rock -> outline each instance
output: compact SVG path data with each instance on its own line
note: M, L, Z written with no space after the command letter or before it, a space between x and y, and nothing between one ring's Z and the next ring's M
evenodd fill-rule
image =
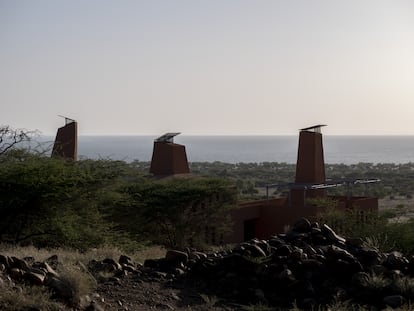
M266 257L266 253L263 251L261 247L260 247L256 244L247 244L245 247L246 251L250 253L250 256L255 257Z
M30 284L40 286L44 284L45 279L46 275L45 274L37 273L30 271L31 272L27 272L23 275L23 279L30 283Z
M282 245L285 245L285 242L281 239L275 236L274 236L269 239L268 244L272 247L278 248L279 247Z
M6 270L10 269L12 265L12 260L9 256L3 255L0 254L0 264L3 264L4 265Z
M44 261L46 263L54 270L57 270L59 265L58 257L57 255L53 255L51 256Z
M165 256L165 260L170 264L175 265L179 265L179 263L186 265L188 261L188 254L184 252L176 250L168 250Z
M110 277L107 281L108 282L115 285L121 285L122 283L121 284L121 279L118 277L112 276L114 277Z
M359 238L347 238L346 241L347 246L356 247L360 247L362 246L364 242L363 239Z
M32 265L32 269L30 270L33 270L33 268L36 268L41 270L48 274L50 274L53 276L57 277L60 275L46 262L36 262Z
M270 243L269 245L268 241L264 240L259 240L257 243L257 245L267 254L265 255L269 255L270 253Z
M51 289L54 294L56 298L62 299L67 302L73 303L74 301L73 300L76 296L76 289L68 282L60 278L54 277L55 276L51 276L46 278L44 284Z
M306 259L307 259L307 255L305 254L304 253L302 249L297 247L294 247L291 254L290 253L290 258L297 261L297 260Z
M165 258L160 258L158 259L148 259L144 261L144 267L154 269L160 270L164 270L165 266L166 266L166 262Z
M116 270L114 274L114 276L118 278L122 278L128 275L128 271L123 269L121 270Z
M402 306L406 301L406 300L403 296L399 295L390 295L392 296L387 296L383 298L383 302L384 304L393 308L397 308Z
M31 265L35 262L35 258L32 256L27 256L22 259L23 260L30 265Z
M324 224L321 229L325 237L330 241L334 243L338 243L342 244L346 242L346 239L336 234L333 229L331 229L328 225Z
M275 251L274 250L273 256L290 256L290 255L292 252L292 247L286 244L279 246Z
M307 244L302 248L304 252L305 253L311 258L317 255L318 254L316 250L311 246Z
M136 272L136 271L135 267L130 265L124 264L122 264L122 270L125 271L132 273Z
M363 264L367 266L376 265L381 263L381 255L379 251L375 249L372 249L364 247L360 248L356 251L354 253L358 258L359 261Z
M118 264L125 265L133 266L135 265L132 259L129 257L125 255L121 255L118 261L120 263Z
M11 268L9 271L9 275L13 280L18 281L22 279L24 272L21 270L17 268Z
M101 262L105 265L103 265L103 269L106 271L111 272L117 271L122 269L122 267L118 262L111 258L106 258Z
M189 258L196 259L207 259L208 256L205 253L197 251L194 251L189 254Z
M83 310L86 311L104 311L104 308L101 306L100 306L98 302L93 301Z
M12 267L15 268L19 269L23 271L28 271L30 270L30 266L29 265L25 260L17 258L18 257L11 257L11 258L13 262Z
M286 281L287 283L288 284L294 282L296 279L291 270L286 268L279 273L278 278L281 281L285 283Z
M404 270L408 269L409 263L408 259L403 256L400 252L395 251L388 254L388 255L385 260L383 264L383 265L392 270L400 270L404 271Z
M329 246L326 252L326 255L336 260L341 259L345 261L352 262L356 261L356 258L346 250L342 248L332 245L330 246Z
M309 220L305 218L302 218L299 220L293 225L291 230L293 230L300 233L307 233L311 231L311 224Z
M174 275L176 276L180 276L185 274L185 271L179 268L175 268L173 272Z
M255 269L255 265L254 263L243 256L238 254L232 254L223 258L218 262L216 266L219 271L225 271L234 273L246 276L249 275L254 275Z

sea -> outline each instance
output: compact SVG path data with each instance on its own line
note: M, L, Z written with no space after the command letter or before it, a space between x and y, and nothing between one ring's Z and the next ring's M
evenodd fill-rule
M273 162L296 163L298 144L298 136L191 136L182 135L175 137L174 142L186 146L187 157L189 162L203 162L250 163ZM324 135L323 142L325 162L331 164L343 164L347 165L361 163L393 163L400 164L414 162L414 136L334 136ZM78 158L123 160L127 162L138 161L151 161L153 142L156 136L78 136ZM41 141L53 143L54 137L42 137Z

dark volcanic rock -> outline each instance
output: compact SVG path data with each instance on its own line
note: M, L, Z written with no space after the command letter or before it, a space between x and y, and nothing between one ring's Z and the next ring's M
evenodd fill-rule
M98 275L102 272L111 272L112 276L107 286L119 287L123 285L129 274L136 279L137 288L144 283L174 284L174 282L190 285L193 290L223 299L228 303L250 305L265 304L280 310L290 309L293 303L306 310L313 310L323 309L336 299L379 309L401 307L405 302L414 298L411 287L414 282L414 256L409 259L397 251L385 254L374 248L365 247L360 239L346 239L338 235L329 226L312 223L303 218L296 222L287 233L273 236L268 240L253 239L235 246L231 249L205 253L190 249L185 251L169 250L164 258L146 260L143 265L135 264L130 257L122 255L117 262L110 258L101 261L91 260L87 268L92 275ZM57 256L50 258L45 262L38 262L0 255L1 279L5 282L20 284L24 282L49 287L56 297L69 302L74 298L73 288L55 271L59 264ZM95 310L91 303L89 309Z

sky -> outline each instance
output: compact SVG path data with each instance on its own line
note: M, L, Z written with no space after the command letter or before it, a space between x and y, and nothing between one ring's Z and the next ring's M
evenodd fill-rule
M285 0L120 0L0 0L0 125L37 130L46 135L53 134L65 121L57 116L62 115L78 120L79 135L155 135L167 132L181 132L187 135L296 135L298 129L316 124L329 124L322 132L333 135L414 135L414 0Z

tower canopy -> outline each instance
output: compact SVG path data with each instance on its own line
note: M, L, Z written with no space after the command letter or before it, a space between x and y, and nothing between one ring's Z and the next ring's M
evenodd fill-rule
M75 122L76 122L75 120L62 115L57 115L60 117L64 118L65 120L65 125Z
M173 138L181 133L177 132L175 133L167 133L161 136L156 139L155 138L155 142L164 142L173 143Z
M318 124L320 125L316 125L309 127L300 129L300 131L312 131L317 133L321 133L321 127L327 126L323 124Z

